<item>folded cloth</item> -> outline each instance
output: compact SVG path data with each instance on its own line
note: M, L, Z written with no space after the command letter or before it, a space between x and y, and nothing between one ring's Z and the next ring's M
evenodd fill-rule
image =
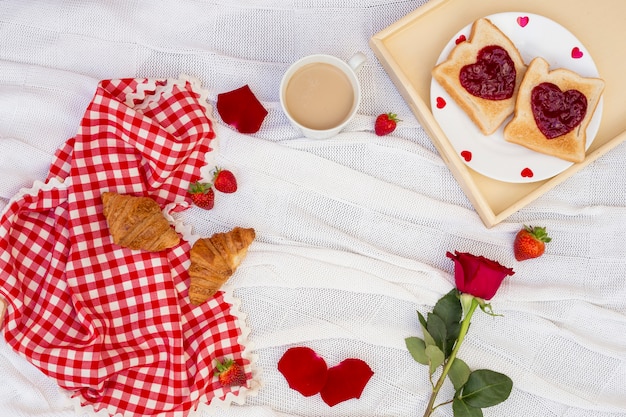
M187 297L190 242L183 240L176 247L157 253L126 249L113 243L102 211L101 194L105 191L152 197L162 207L184 208L189 183L198 179L214 145L215 136L205 92L196 81L184 77L175 80L125 79L102 81L84 115L78 133L58 151L46 181L20 193L9 203L0 221L0 294L9 302L2 326L7 343L66 390L84 406L126 416L185 416L201 404L230 401L241 402L253 389L252 363L245 346L248 332L233 296L222 291L201 306L190 306ZM247 377L246 386L222 387L214 375L215 361L230 357L243 366Z

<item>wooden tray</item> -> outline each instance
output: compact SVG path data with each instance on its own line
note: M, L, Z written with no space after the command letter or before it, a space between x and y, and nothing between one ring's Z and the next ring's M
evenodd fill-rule
M432 0L372 37L369 43L377 57L431 139L456 179L487 227L492 227L531 202L618 145L626 139L626 59L621 55L619 46L624 34L624 18L626 14L626 2L613 0L527 0L522 3L514 0ZM504 12L516 12L542 15L560 24L577 37L591 54L601 77L606 81L602 119L597 136L588 150L585 161L573 165L556 176L542 181L530 183L511 183L495 180L475 172L460 159L433 116L430 106L431 71L445 45L457 31L481 17Z

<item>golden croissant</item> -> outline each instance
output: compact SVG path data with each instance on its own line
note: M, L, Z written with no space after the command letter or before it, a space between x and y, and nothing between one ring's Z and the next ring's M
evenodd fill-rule
M189 299L192 304L199 305L214 295L233 274L247 253L248 248L255 237L255 229L236 227L228 232L215 234L209 238L200 239L195 242L190 253L191 264L188 271L190 276Z
M107 221L108 228L115 244L128 248L156 252L173 247L179 244L180 238L163 215L158 203L149 197L138 197L110 192L104 192L101 197L103 204L103 213Z

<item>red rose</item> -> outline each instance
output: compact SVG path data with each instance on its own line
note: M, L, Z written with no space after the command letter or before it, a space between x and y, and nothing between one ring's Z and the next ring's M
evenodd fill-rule
M486 258L482 256L476 256L469 253L464 253L455 251L455 255L447 251L446 256L455 261L455 281L457 289L463 293L467 293L479 298L486 300L490 300L496 293L505 277L515 274L513 269L503 266L497 262Z

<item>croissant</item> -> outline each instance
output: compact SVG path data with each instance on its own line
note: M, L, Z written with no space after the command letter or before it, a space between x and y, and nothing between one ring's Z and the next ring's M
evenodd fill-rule
M148 197L138 197L110 192L104 192L101 197L103 204L103 213L106 219L108 227L114 243L127 248L156 252L173 247L179 244L180 238L163 215L157 202Z
M188 270L191 281L189 289L189 299L192 304L199 305L214 295L233 274L247 253L248 248L255 237L255 229L236 227L228 232L215 234L209 238L200 239L195 242L190 253L191 264Z

